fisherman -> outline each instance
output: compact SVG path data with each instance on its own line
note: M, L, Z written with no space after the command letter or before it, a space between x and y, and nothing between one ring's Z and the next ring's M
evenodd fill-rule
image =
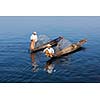
M31 41L30 46L30 50L34 50L36 43L38 40L37 33L35 32L33 32L30 38Z
M54 49L50 46L52 45L48 44L46 50L45 48L43 52L46 54L47 57L53 57L54 55Z

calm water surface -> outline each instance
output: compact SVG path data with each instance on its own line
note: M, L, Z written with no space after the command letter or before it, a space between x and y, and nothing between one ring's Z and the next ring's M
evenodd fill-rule
M5 82L7 83L12 82L16 83L17 82L65 82L100 82L100 17L0 17L0 82ZM64 56L51 62L48 62L48 58L47 58L40 52L37 53L32 55L28 52L30 39L29 41L30 36L33 31L37 31L39 36L40 35L45 34L52 39L53 39L61 35L72 42L76 42L80 40L80 39L87 38L88 42L84 44L82 49L72 54ZM33 71L31 55L33 57L38 66L35 71ZM48 73L45 69L47 64L48 64L53 67L52 73Z

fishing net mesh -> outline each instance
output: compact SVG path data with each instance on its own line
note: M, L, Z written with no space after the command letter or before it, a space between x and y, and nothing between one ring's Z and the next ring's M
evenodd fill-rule
M50 42L50 38L46 35L39 35L38 38L38 42L36 43L36 47L38 47L48 42L49 40Z
M66 47L70 46L72 44L69 40L65 39L63 39L59 41L57 47L56 46L56 51L59 51L65 48Z

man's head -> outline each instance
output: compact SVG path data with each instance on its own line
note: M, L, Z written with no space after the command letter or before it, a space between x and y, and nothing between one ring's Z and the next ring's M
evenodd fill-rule
M32 34L36 35L38 33L34 32Z
M51 45L49 44L48 43L47 48L51 48Z

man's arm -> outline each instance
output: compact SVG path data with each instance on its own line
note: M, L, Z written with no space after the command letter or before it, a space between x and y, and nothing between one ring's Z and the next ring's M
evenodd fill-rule
M52 47L52 53L54 53L54 49Z
M47 49L44 49L43 52L44 54Z

